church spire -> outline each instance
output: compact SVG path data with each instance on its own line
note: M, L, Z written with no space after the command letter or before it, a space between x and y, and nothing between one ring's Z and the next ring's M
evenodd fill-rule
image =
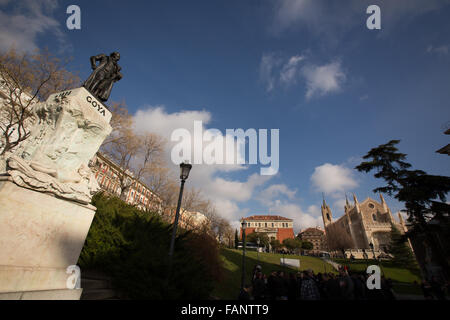
M355 205L359 204L356 196L354 192L353 194L353 197Z
M399 221L401 225L404 225L404 221L403 216L402 217L400 210L398 213Z
M332 214L331 210L327 204L325 200L324 192L323 194L322 192L323 198L323 203L321 207L322 216L325 229L332 221Z
M388 210L388 208L384 198L382 194L380 192L380 196L382 207L383 205L383 209L386 213Z
M355 207L357 210L357 212L360 212L360 208L359 203L355 194L354 192L353 195L353 196Z
M348 200L347 193L345 193L345 203L346 201L344 208L345 213L347 214L350 208L350 204Z

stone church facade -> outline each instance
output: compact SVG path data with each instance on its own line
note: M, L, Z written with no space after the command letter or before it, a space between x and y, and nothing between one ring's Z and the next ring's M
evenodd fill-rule
M401 233L406 232L406 227L403 219L399 212L399 222L395 220L381 193L380 196L380 202L376 201L370 197L360 203L354 194L354 203L350 204L347 198L345 208L345 214L334 222L331 210L324 200L321 208L328 247L330 251L361 249L371 250L370 244L373 244L374 250L380 252L385 252L389 246L391 227L394 224Z

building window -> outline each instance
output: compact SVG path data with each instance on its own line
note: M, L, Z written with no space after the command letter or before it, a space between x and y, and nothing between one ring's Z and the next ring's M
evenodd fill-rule
M377 220L376 216L374 213L372 216L374 222L378 221Z
M369 208L373 209L374 207L375 206L371 203L369 203L368 207L369 205Z
M267 227L267 223L265 223L265 227Z

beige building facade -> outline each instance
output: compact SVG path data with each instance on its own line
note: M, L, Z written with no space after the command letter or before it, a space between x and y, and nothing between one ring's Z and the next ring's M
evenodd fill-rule
M297 237L301 240L306 242L310 242L313 246L312 252L315 253L319 253L322 251L327 251L327 242L325 234L325 231L319 227L314 227L316 228L308 228L300 232Z
M123 171L122 169L105 155L99 152L90 161L89 165L96 178L99 185L102 190L112 195L120 197L121 193L121 188L119 178ZM131 181L130 186L124 196L124 200L129 204L136 205L139 209L151 211L161 214L163 213L163 200L142 182L133 178L133 174L127 171L127 175Z

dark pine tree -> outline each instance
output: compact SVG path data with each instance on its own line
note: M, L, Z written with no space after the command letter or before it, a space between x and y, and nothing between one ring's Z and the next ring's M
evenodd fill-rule
M397 264L405 268L411 269L415 269L417 266L414 256L408 244L406 236L399 231L396 226L392 225L391 228L391 241L388 250L388 252L394 256L393 261Z
M405 161L407 154L400 153L396 146L401 141L397 140L392 140L387 143L372 149L363 157L364 161L355 168L359 171L366 172L375 171L374 177L385 180L386 186L377 188L373 190L375 193L382 192L394 197L405 205L405 210L408 215L408 222L412 225L407 234L413 234L418 235L424 238L426 243L430 248L435 261L440 265L446 278L450 279L450 273L449 264L445 252L433 234L429 221L433 219L436 221L444 221L450 210L450 206L446 202L446 196L450 189L450 177L444 176L430 175L423 171L419 170L410 170L411 165Z

